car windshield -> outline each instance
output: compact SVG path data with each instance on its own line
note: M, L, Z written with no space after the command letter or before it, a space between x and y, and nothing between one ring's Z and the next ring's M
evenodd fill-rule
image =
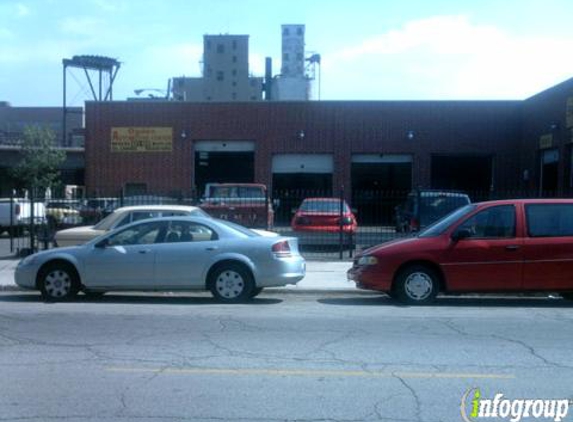
M423 238L428 237L434 237L438 236L442 234L453 224L461 218L466 215L473 211L477 206L473 204L469 204L452 212L436 222L429 226L418 234L418 236Z
M95 225L94 225L93 229L98 230L108 230L116 220L117 219L117 215L116 213L112 213L103 219Z
M300 207L300 211L309 212L336 213L340 213L340 200L333 200L331 201L304 201ZM349 211L348 207L345 202L343 205L343 212L348 213Z
M265 194L263 189L259 187L231 186L212 186L210 189L210 197L219 198L254 198L263 199L265 198Z

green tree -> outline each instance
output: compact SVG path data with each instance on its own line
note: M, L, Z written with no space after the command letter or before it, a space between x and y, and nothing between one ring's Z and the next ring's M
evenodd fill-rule
M60 173L58 169L66 158L66 153L60 149L56 149L55 138L55 134L50 128L35 126L27 126L24 130L21 146L21 161L12 169L12 175L20 187L31 190L32 194L43 191L48 188L54 188L59 182Z

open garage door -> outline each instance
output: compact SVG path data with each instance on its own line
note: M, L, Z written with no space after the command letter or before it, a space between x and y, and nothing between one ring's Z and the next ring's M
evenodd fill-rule
M333 156L329 154L278 154L273 156L272 167L273 199L279 199L279 204L274 219L279 223L288 223L292 215L291 210L297 207L305 197L332 197Z
M431 159L431 184L433 189L447 189L464 191L469 194L472 201L487 199L493 182L493 160L492 156L459 155L433 155Z
M252 141L199 141L195 143L195 185L199 196L203 195L206 183L254 183L254 153L255 143Z
M360 224L391 225L394 217L394 209L412 188L412 156L396 154L354 154L352 158L351 175L352 197L352 207L357 209L357 217Z

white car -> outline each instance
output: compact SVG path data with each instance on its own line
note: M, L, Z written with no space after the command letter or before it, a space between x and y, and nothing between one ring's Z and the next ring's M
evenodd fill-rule
M79 246L46 250L27 257L20 262L15 272L15 282L22 288L40 290L45 299L50 301L72 299L80 290L88 295L97 296L109 291L169 291L210 290L215 298L224 302L236 302L253 298L265 288L295 284L305 276L306 266L304 258L299 253L297 239L292 237L262 236L251 230L227 221L196 217L168 217L144 220L119 228Z
M169 205L143 205L139 206L132 206L119 208L95 225L91 226L83 226L57 231L54 238L56 246L62 247L79 245L87 242L109 231L123 226L139 220L158 217L179 216L210 217L204 211L197 207L193 206Z

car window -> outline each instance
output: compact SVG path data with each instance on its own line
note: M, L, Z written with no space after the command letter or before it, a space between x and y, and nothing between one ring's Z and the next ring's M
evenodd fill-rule
M331 201L304 201L300 207L300 211L309 212L316 212L339 213L340 211L340 204L341 204L339 200L333 200ZM343 203L343 212L347 213L350 211L346 203Z
M461 218L466 215L474 211L477 205L467 205L463 207L458 209L447 215L435 222L419 233L418 237L433 237L438 236L442 234L446 231Z
M217 234L210 228L204 225L196 223L180 221L174 221L169 224L169 228L164 240L165 243L188 242L209 241L218 239Z
M158 243L164 239L166 223L164 222L148 222L129 227L107 238L109 246L128 245L137 245Z
M134 222L145 219L160 217L160 212L156 211L135 211L127 214L115 227L118 228L128 224Z
M528 234L531 237L550 237L573 236L573 204L529 204L525 206Z
M511 238L515 237L515 207L512 205L504 205L491 207L477 213L469 218L457 228L458 230L463 229L469 230L470 234L469 238Z

